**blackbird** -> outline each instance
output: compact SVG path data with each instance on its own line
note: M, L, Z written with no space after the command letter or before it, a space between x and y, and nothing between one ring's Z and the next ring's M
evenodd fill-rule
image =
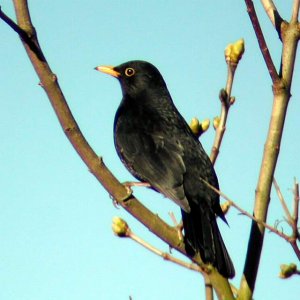
M191 257L199 252L203 261L216 267L220 274L227 278L232 278L235 274L235 270L220 234L216 220L217 215L227 223L219 203L219 195L208 186L205 181L219 190L218 180L212 164L201 144L175 106L162 76L156 67L146 61L130 61L115 67L105 66L96 67L96 70L112 75L118 79L121 86L123 97L115 116L114 125L114 141L117 152L121 160L130 173L142 182L149 183L152 188L172 200L181 207L186 251Z

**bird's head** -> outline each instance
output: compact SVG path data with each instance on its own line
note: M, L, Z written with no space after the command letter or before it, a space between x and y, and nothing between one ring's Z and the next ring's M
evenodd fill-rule
M115 67L109 66L99 66L95 68L97 70L115 77L119 80L124 95L128 95L133 97L138 95L142 93L146 90L153 90L167 87L164 80L157 68L148 62L136 60L127 62Z

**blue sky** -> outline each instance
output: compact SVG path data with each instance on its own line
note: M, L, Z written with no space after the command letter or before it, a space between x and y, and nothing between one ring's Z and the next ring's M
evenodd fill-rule
M12 300L69 299L128 299L130 295L135 299L199 299L203 294L203 281L200 275L164 261L131 241L115 237L110 229L113 216L123 216L135 232L160 249L168 251L167 247L124 211L114 207L107 193L91 175L70 144L64 134L16 34L0 21L0 35L3 41L0 50L1 63L0 158L0 299ZM252 213L254 195L272 103L271 81L261 56L243 1L165 1L84 1L29 1L32 17L43 51L59 81L71 109L82 131L91 145L121 182L132 179L119 160L114 149L112 133L113 118L122 95L117 80L94 71L96 65L116 65L132 59L142 59L154 63L164 76L174 101L184 117L189 120L194 116L211 119L219 113L218 92L225 85L226 73L223 52L226 45L240 38L245 38L246 51L237 71L233 92L237 100L230 113L226 133L216 168L222 190L246 210ZM298 261L290 246L280 238L267 232L254 299L299 299L299 278L283 281L278 278L279 264ZM300 178L299 141L300 80L297 62L291 98L276 175L285 197L291 207L293 178ZM227 217L230 227L220 223L222 234L237 271L233 283L239 287L249 234L250 220L231 209ZM168 200L153 192L137 187L134 194L169 223L168 210L179 215L179 209ZM281 44L268 19L258 6L258 12L276 67L280 62ZM268 220L270 224L283 219L283 212L273 190ZM289 19L292 1L278 1L278 7L283 17ZM200 140L209 153L215 132L211 128ZM14 15L11 1L3 0L0 7L10 16Z

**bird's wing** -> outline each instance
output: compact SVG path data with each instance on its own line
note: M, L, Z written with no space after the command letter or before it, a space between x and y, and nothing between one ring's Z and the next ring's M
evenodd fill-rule
M183 148L179 141L171 137L167 139L164 136L149 134L130 133L130 135L120 135L116 141L117 148L122 160L133 175L144 181L149 182L152 187L171 199L177 204L186 212L190 212L190 207L183 188L183 177L186 170L183 158L184 153Z

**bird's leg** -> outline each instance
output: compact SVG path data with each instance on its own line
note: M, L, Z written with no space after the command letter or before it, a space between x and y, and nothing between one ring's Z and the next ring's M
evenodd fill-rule
M183 231L183 224L182 219L179 224L178 223L176 227L178 235L178 236L180 240L181 241L185 240L184 239L182 231Z
M122 184L126 187L131 188L133 186L144 187L148 187L148 188L152 186L147 182L138 182L128 181L126 182L125 182Z
M127 192L127 195L121 199L119 200L123 202L124 202L129 199L132 195L133 193L132 188L133 186L144 187L151 187L151 185L149 183L145 182L138 182L126 181L128 182L124 182L123 185L125 188Z

